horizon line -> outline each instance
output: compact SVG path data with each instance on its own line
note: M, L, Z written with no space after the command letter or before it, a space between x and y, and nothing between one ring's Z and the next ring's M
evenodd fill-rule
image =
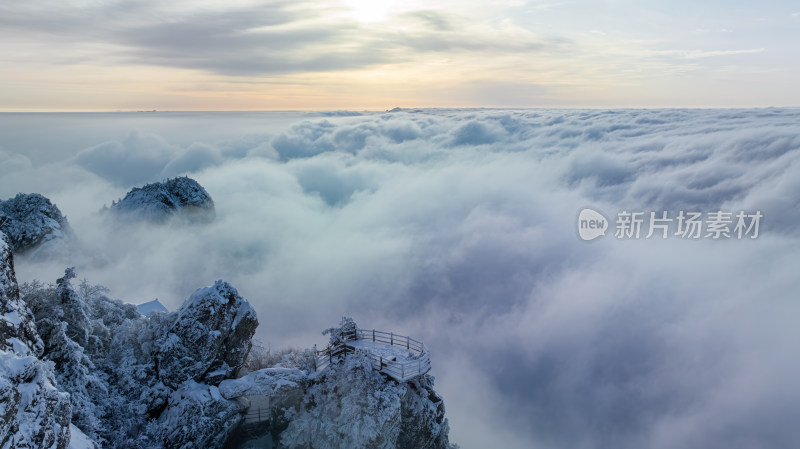
M180 113L220 113L224 112L239 113L312 113L337 112L374 113L400 112L422 110L566 110L699 110L790 109L798 109L800 105L791 105L779 106L772 105L768 106L657 106L653 107L637 106L606 107L556 106L505 107L489 106L449 107L445 106L439 107L398 107L383 110L379 109L259 109L169 109L161 110L157 109L147 110L133 109L127 110L121 109L105 110L0 110L0 114L52 114L56 113L75 114L110 113L133 114Z

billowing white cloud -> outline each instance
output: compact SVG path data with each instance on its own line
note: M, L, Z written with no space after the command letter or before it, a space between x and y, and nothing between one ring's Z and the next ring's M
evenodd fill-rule
M159 136L141 133L133 130L124 140L106 142L80 151L75 158L76 163L88 170L110 181L123 185L130 185L154 181L169 162L178 149Z
M31 160L23 154L14 154L0 149L0 175L6 175L12 173L24 171L30 169L32 166Z
M197 172L205 168L217 165L223 162L223 157L218 149L210 145L199 143L194 143L167 164L162 171L162 175L166 177L173 177L179 175Z
M158 298L173 309L196 288L222 278L231 282L257 307L260 337L274 346L323 343L318 333L341 315L353 315L361 325L412 334L432 348L437 387L444 395L454 441L469 449L495 444L512 448L602 448L745 447L754 441L766 447L794 447L800 443L791 418L800 412L800 366L791 355L795 349L798 281L795 271L800 262L797 199L800 195L800 111L793 109L752 110L423 110L364 115L326 114L292 117L235 114L214 116L220 128L237 127L237 135L200 139L184 121L180 128L146 129L111 142L103 135L94 146L47 165L23 164L25 188L53 197L67 215L90 256L45 264L19 258L20 278L53 280L68 262L76 264L81 275L111 288L113 295L135 303ZM605 237L584 243L574 227L578 211L590 205L612 218L619 210L666 211L762 210L761 234L757 240L616 240L612 226ZM218 219L204 226L113 224L94 212L138 182L188 172L215 198ZM0 197L10 197L24 179L0 177ZM168 113L154 123L169 123Z

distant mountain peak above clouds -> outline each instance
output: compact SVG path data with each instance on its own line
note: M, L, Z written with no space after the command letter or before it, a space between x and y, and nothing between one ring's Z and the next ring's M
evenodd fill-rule
M153 300L145 303L140 304L136 306L138 312L143 315L147 316L153 313L168 313L168 310L157 298Z
M188 177L177 177L161 182L157 182L134 188L127 193L125 197L118 202L112 203L110 211L120 217L131 218L156 222L167 222L172 216L180 215L192 222L211 222L215 217L215 209L213 200L206 190L196 181Z

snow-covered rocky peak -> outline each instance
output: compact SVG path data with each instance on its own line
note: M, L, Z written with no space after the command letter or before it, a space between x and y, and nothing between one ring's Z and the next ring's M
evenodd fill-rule
M215 218L215 209L213 200L206 190L195 180L187 177L177 177L166 181L148 184L140 188L136 187L129 191L123 199L111 205L110 210L115 216L128 219L138 219L161 223L167 221L174 216L180 216L194 222L209 222Z
M47 198L37 193L25 194L20 193L14 197L4 201L0 201L0 230L8 236L12 250L18 254L29 252L35 248L52 245L71 237L72 233L66 218L62 214L58 207Z
M188 298L177 312L175 319L160 342L157 356L159 377L166 385L176 389L183 381L190 380L216 385L222 380L233 376L244 363L251 346L251 340L258 324L256 313L247 300L241 297L233 286L220 280L212 286L199 289Z

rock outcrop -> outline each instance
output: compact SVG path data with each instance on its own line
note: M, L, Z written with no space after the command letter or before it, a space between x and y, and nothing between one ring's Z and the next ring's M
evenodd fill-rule
M50 366L33 356L21 356L0 350L0 416L3 420L0 424L0 449L37 449L41 448L64 449L69 443L70 437L69 428L71 411L69 395L58 391L54 386L55 380Z
M433 376L423 375L406 382L399 382L383 374L375 368L373 361L365 350L358 349L345 355L335 356L324 370L316 372L303 369L274 367L255 371L239 379L222 381L219 386L219 393L225 398L264 403L263 397L268 397L270 427L254 428L254 423L235 428L228 443L235 447L245 447L252 442L270 439L274 448L308 448L306 447L368 449L452 449L448 439L449 427L442 398L433 389ZM357 327L351 318L343 318L339 326L325 331L333 344L353 337Z
M433 389L433 377L426 375L408 382L399 383L374 370L371 359L364 353L358 351L347 356L346 360L332 365L321 374L308 389L304 401L305 406L287 413L288 426L281 436L281 447L291 448L318 447L336 447L390 449L450 449L448 437L449 427L441 397Z
M159 342L156 358L160 380L174 390L187 380L217 385L221 380L232 377L244 363L251 346L251 339L258 324L256 313L247 301L239 295L235 288L226 282L217 281L213 286L199 289L186 300L165 335Z
M48 246L54 246L66 240L70 240L73 234L66 218L62 214L58 207L47 198L37 193L25 194L21 193L5 201L0 201L0 230L8 236L11 248L17 254L23 254Z
M237 401L225 399L215 386L190 381L185 383L171 395L167 409L162 413L158 420L160 430L156 438L164 443L165 448L219 448L223 446L231 429L238 425L242 418L243 405Z
M64 449L69 443L70 437L69 428L71 412L69 395L59 392L55 386L55 378L50 366L39 359L43 350L42 341L36 332L32 313L19 297L19 291L13 267L13 257L5 235L0 232L0 449L36 449L41 448Z
M215 209L213 200L206 190L195 180L187 177L178 177L162 182L151 183L140 188L136 187L127 193L125 197L118 202L112 203L109 211L116 217L127 220L143 220L158 223L163 223L174 217L179 217L191 222L211 222L215 217Z
M44 347L43 343L36 330L33 315L27 306L20 300L19 289L16 279L13 261L13 254L5 235L0 232L0 349L22 355L32 355L36 357L41 356Z

